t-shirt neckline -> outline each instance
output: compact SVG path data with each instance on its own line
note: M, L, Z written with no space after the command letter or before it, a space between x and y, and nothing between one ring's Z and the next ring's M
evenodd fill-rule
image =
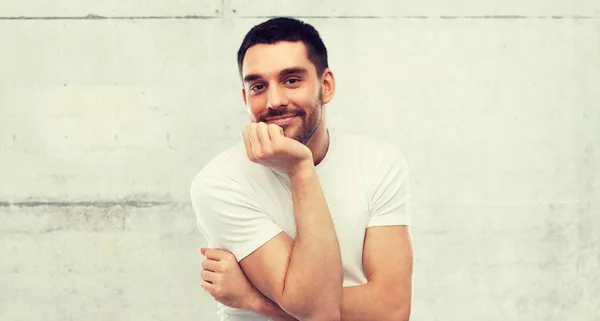
M328 134L329 142L326 154L325 155L321 162L315 166L316 171L319 172L326 166L332 156L331 153L332 153L333 139L332 131L330 128L326 128L326 130ZM277 174L281 175L286 176L285 172L283 170L276 168L270 168L271 170Z

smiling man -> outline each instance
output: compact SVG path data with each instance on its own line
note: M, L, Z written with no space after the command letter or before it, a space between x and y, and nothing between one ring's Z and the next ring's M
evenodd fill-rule
M238 52L238 63L242 85L242 99L250 115L250 122L242 132L240 144L228 148L210 161L192 181L191 200L197 219L197 225L210 245L202 251L202 287L218 301L221 320L239 321L254 320L396 320L408 320L411 312L413 255L409 226L408 194L408 168L404 157L393 144L364 135L331 128L326 123L326 106L335 95L335 77L328 65L327 50L318 33L311 25L293 18L274 18L255 26L246 35Z

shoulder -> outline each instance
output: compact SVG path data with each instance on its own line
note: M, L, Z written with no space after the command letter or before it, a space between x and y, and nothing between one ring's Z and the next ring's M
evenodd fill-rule
M191 188L193 193L206 193L211 192L216 193L225 189L241 189L254 176L259 175L264 170L261 166L250 161L247 157L243 145L237 144L227 148L216 155L206 163L206 164L193 178L191 182Z

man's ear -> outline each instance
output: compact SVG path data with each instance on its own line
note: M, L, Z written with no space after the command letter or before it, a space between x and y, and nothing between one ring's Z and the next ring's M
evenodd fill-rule
M244 103L244 105L247 105L246 92L244 87L242 87L241 94L242 92L242 96Z
M328 67L323 73L321 79L321 84L322 84L321 88L322 104L324 105L330 102L334 98L336 86L335 82L335 78L333 73Z

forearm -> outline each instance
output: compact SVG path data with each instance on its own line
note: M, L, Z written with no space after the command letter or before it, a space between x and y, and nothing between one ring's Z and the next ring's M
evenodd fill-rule
M377 291L376 286L372 283L368 283L363 285L347 287L342 288L341 321L359 321L382 320L389 320L402 321L401 312L397 307L388 306L389 299L381 295L381 291ZM284 311L276 304L264 296L263 298L255 308L254 311L275 321L296 321L297 319Z
M338 240L329 209L317 176L315 168L311 163L310 167L300 170L295 174L290 176L290 180L296 220L297 234L291 253L282 296L283 307L291 311L293 315L303 319L324 318L339 318L341 300L342 278L342 265ZM326 267L327 274L322 268Z
M252 311L269 318L274 321L297 321L298 319L284 311L284 310L266 296L262 296L261 300L256 303L256 305L252 306L251 309Z
M369 282L365 284L357 286L345 287L342 296L341 321L362 321L375 320L382 321L389 320L402 321L402 319L390 318L395 315L395 308L389 305L391 294L387 294L377 287L375 283Z

